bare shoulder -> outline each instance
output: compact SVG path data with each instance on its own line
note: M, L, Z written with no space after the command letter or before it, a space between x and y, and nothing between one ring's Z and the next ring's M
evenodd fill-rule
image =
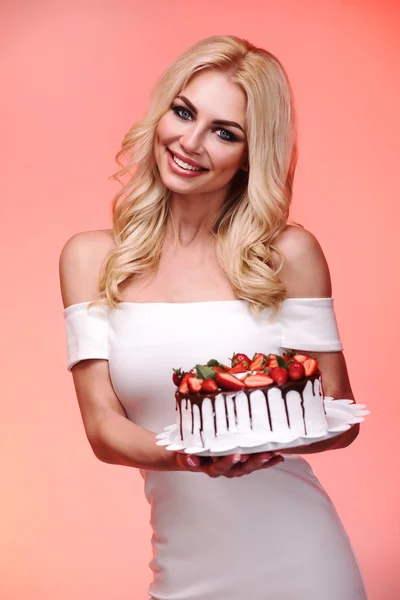
M274 246L281 251L284 256L284 262L278 276L287 289L287 297L331 297L332 292L330 272L324 253L316 237L309 231L301 227L288 225L274 242ZM277 253L273 251L273 261L276 268L281 264L281 259Z
M106 257L113 245L113 234L112 230L92 230L78 233L69 238L62 248L59 260L59 270L61 293L64 307L76 303L94 300L96 295L100 271Z

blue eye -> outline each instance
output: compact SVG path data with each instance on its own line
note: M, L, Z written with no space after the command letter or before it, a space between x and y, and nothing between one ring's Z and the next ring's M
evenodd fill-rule
M176 115L180 118L184 120L189 120L184 116L181 114L184 113L185 113L191 117L192 116L190 111L187 108L179 106L175 106L177 107L172 107L172 109Z
M229 131L224 129L218 129L215 131L219 131L223 133L225 135L219 135L220 138L225 141L235 141L237 140L236 136Z

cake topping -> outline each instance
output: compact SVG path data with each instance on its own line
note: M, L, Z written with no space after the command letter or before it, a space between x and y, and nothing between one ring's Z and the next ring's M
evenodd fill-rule
M216 381L223 390L229 390L234 391L243 389L245 386L244 382L230 373L225 373L217 372L215 377Z
M288 379L289 376L287 367L276 366L274 367L268 368L267 371L268 375L273 379L273 381L279 385L281 385L285 384Z
M293 359L288 366L288 372L290 379L295 380L301 379L306 376L305 375L305 369L303 363L298 362L294 360Z
M254 354L252 362L250 364L249 370L253 371L262 370L266 365L268 358L266 355L259 353L255 353L257 354Z
M318 369L317 361L315 359L309 358L303 363L305 370L305 372L306 376L310 376L315 373Z
M241 372L245 371L249 368L251 361L249 357L245 354L241 353L234 353L231 359L230 358L232 367L231 370L236 367L241 366L242 367L242 371L235 371L237 372Z
M262 387L270 385L274 383L273 379L267 375L262 373L258 373L260 374L255 374L247 376L244 381L246 387L251 388L255 388Z
M192 393L197 393L201 390L202 386L202 379L198 378L194 375L190 375L187 380L187 384L189 389Z
M217 392L219 388L217 382L213 379L209 378L202 381L201 391L206 392L212 393Z
M180 384L184 375L184 373L181 368L177 369L173 369L173 376L172 378L174 383L178 388Z
M290 380L295 381L314 375L318 370L318 365L316 360L304 354L297 354L294 350L283 352L284 355L255 353L251 360L245 353L233 353L230 367L213 358L204 365L198 364L187 373L180 369L173 369L173 381L182 395L202 393L215 393L220 390L227 391L237 391L247 388L265 387L271 385L283 385Z

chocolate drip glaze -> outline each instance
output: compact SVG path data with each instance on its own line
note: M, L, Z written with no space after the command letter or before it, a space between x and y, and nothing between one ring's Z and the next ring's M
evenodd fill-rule
M229 420L228 416L227 401L226 396L224 396L224 404L225 408L226 424L228 430L229 428Z
M246 395L248 402L251 429L253 428L250 396L251 392L258 390L263 392L265 398L269 424L271 431L273 430L270 407L269 404L268 391L275 387L280 389L284 403L287 421L289 429L291 427L290 418L287 403L287 395L289 391L294 391L298 392L301 398L302 415L303 419L305 434L307 434L303 394L308 381L312 382L313 393L315 396L315 381L319 379L320 373L318 372L313 375L296 381L291 380L282 385L274 384L257 388L245 388L242 390ZM194 432L194 419L193 406L198 405L200 409L200 434L203 447L203 418L201 406L205 398L209 398L212 404L214 427L214 432L217 436L217 428L215 404L217 395L222 395L224 400L227 428L229 431L229 423L227 405L227 396L232 395L232 391L221 391L211 393L190 393L186 395L182 395L177 391L175 395L180 414L180 428L181 438L183 441L181 402L186 399L186 410L188 406L190 400L192 421L192 435ZM236 393L233 397L235 424L237 424Z
M237 418L236 401L236 393L234 397L233 398L234 415L235 417L235 423L237 426ZM215 409L215 404L214 407Z
M250 399L250 394L246 394L246 395L248 402L248 406L250 421L250 425L251 429L253 429L252 414L251 404Z
M305 434L307 434L307 430L305 416L304 399L302 393L301 395L301 401L302 415L304 426ZM314 387L313 389L313 394L314 392Z

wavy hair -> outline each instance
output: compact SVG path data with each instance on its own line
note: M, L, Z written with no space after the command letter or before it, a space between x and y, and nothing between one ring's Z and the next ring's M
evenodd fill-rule
M212 69L227 73L231 82L240 86L246 97L246 128L248 148L248 171L239 170L231 181L230 190L223 205L211 221L210 230L216 242L215 246L220 265L230 282L237 297L249 302L253 311L271 307L275 313L286 296L286 289L278 276L285 257L272 243L287 225L297 158L297 130L293 95L287 75L279 60L269 52L235 36L211 36L196 43L177 58L161 75L151 95L147 115L132 126L123 139L116 161L120 168L111 178L120 182L123 187L114 198L112 204L114 244L104 262L98 288L99 300L93 303L106 304L114 308L123 300L119 287L128 278L156 272L167 228L167 223L171 223L170 200L171 194L162 181L153 156L153 143L157 125L175 98L195 74L206 69ZM274 269L272 262L273 249L282 259L278 269ZM127 183L123 184L122 177L129 175Z

